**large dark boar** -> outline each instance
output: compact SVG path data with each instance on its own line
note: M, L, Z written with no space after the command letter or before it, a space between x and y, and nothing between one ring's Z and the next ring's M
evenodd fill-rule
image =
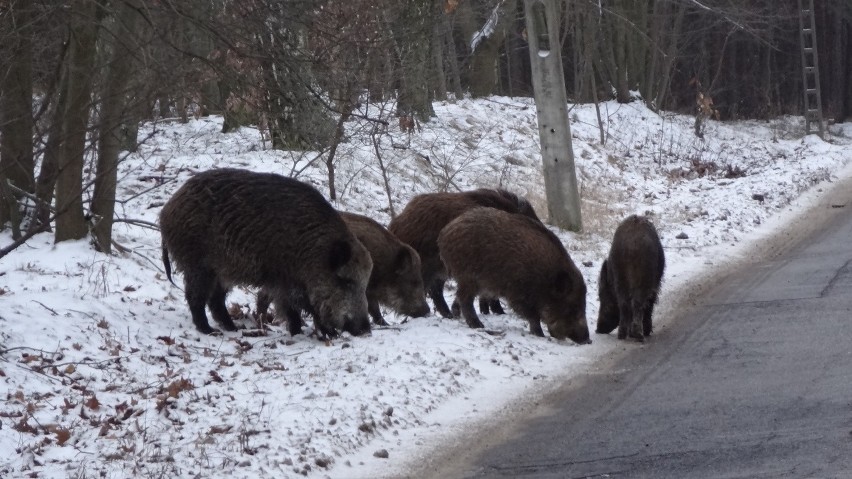
M454 317L443 296L443 289L448 276L438 252L437 238L443 228L460 215L476 207L489 207L513 213L520 213L540 222L535 212L527 200L507 191L499 189L479 189L471 191L454 193L432 193L415 196L389 225L389 230L403 242L412 246L421 257L423 281L438 313L447 318ZM496 299L483 302L497 312L502 312Z
M229 287L240 284L265 288L275 297L299 298L319 319L318 329L329 335L341 329L356 335L369 332L370 326L367 309L366 290L372 266L369 253L348 228L337 212L315 188L291 178L236 169L217 169L198 174L186 182L163 207L160 216L164 264L170 280L169 254L184 274L185 294L195 326L202 333L213 333L205 313L205 303L209 306L214 319L226 330L234 330L235 326L226 309L225 298Z
M558 339L568 338L580 344L589 343L589 333L585 315L586 286L582 276L558 238L541 223L528 217L491 208L476 208L460 216L445 227L440 234L437 241L445 265L458 284L457 297L464 317L471 328L483 327L473 308L473 298L479 294L505 298L513 309L530 323L530 333L543 337L541 322L546 324L551 335Z
M652 319L653 309L657 299L665 267L664 251L654 225L645 217L633 215L625 219L616 229L610 251L601 268L599 283L600 307L596 333L607 334L618 326L618 339L624 339L628 336L643 341L652 331Z
M369 313L377 325L387 325L381 313L380 304L385 305L401 314L414 317L426 316L430 310L426 300L421 274L421 264L419 256L413 248L401 242L382 225L370 218L354 213L340 212L341 217L359 241L363 244L370 254L373 266L366 292ZM298 334L301 330L301 314L297 305L289 304L276 304L276 308L286 316L291 334ZM258 296L258 313L265 312L271 299L265 291L261 291Z

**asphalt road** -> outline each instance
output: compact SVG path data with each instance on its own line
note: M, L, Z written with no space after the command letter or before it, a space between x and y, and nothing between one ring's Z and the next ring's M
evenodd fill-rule
M538 413L512 426L512 430L473 440L454 457L422 475L431 477L616 478L766 478L791 477L852 478L852 193L844 193L842 201L826 207L824 226L787 249L785 254L734 273L708 294L692 310L643 345L636 344L606 368L593 371L578 382L551 395L536 408Z

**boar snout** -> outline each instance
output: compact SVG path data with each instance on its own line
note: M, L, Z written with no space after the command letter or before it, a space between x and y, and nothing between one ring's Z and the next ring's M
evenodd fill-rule
M414 318L425 317L431 313L431 309L428 304L424 301L414 309L405 311L403 311L403 314Z
M356 317L348 316L344 317L344 323L343 330L354 336L359 336L371 333L370 319L368 315L360 315Z

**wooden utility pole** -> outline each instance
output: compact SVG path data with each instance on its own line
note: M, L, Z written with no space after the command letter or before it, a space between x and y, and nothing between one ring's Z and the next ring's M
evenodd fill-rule
M582 229L579 194L577 185L561 57L559 27L560 21L559 2L555 0L524 0L527 34L530 53L532 80L537 113L543 164L543 171L548 207L549 222L555 226L577 232Z

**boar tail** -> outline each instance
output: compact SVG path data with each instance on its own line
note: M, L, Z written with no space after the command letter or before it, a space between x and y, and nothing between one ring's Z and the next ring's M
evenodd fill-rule
M167 248L164 245L162 248L162 259L164 266L167 278L172 284L176 286L172 278L171 273L171 267Z

